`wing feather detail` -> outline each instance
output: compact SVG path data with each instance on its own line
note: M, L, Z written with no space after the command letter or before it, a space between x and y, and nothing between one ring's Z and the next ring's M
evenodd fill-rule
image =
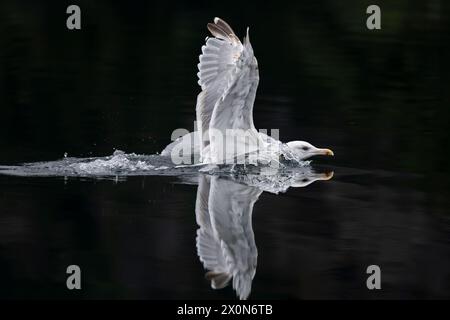
M206 39L206 44L202 46L202 53L199 58L198 71L197 75L199 79L198 84L202 87L202 92L198 95L196 109L198 130L201 137L201 156L203 150L209 143L209 136L203 133L208 131L213 111L217 102L227 89L232 81L233 71L236 68L237 62L242 53L244 47L227 23L219 18L215 18L214 24L208 24L208 28L214 37Z

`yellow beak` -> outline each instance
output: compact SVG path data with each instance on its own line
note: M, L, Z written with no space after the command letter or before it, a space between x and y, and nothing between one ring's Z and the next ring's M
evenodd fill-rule
M325 178L326 176L325 180L329 180L334 176L334 172L333 171L325 173Z
M328 149L321 149L321 154L328 156L334 156L334 152L332 150Z
M334 172L333 171L329 171L331 172L322 173L320 179L317 180L324 180L324 181L332 179L334 175Z

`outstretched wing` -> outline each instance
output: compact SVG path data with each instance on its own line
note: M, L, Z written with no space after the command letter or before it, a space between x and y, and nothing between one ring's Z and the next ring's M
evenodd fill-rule
M202 48L202 53L199 57L200 61L198 65L198 82L203 91L198 95L196 109L198 130L202 138L209 128L211 119L214 108L217 102L227 89L233 80L233 71L236 67L236 64L243 51L243 46L229 25L224 21L219 18L215 18L213 23L209 23L207 27L214 37L212 38L207 38L206 43ZM202 141L201 150L210 143L207 134Z
M247 30L247 35L244 39L244 43L242 51L236 64L231 72L231 79L228 83L225 91L217 102L212 115L210 126L218 130L233 129L254 129L253 118L253 106L259 81L259 73L256 59L254 55L252 47L250 43L248 29Z
M209 128L210 135L209 138L211 142L210 151L213 162L221 163L225 160L237 157L257 151L263 143L254 126L253 119L253 107L259 80L259 74L258 67L249 38L248 29L247 30L247 35L244 40L243 50L239 58L231 72L230 81L228 81L226 89L216 103L212 113ZM225 144L223 139L213 137L219 132L227 141ZM224 148L228 142L232 142L235 148Z

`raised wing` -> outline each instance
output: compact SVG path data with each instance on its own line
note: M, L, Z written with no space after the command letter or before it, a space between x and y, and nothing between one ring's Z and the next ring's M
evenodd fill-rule
M235 157L257 151L263 143L260 138L254 126L253 119L253 107L259 80L259 74L258 67L249 38L248 29L247 30L247 35L244 41L243 49L235 66L231 71L230 81L228 81L226 89L216 103L212 113L209 128L209 138L211 142L210 152L213 158L211 162L222 163L231 157ZM224 148L224 139L218 139L213 136L218 132L228 140L234 141L234 149Z
M215 18L213 24L209 23L207 27L215 38L207 38L206 43L202 48L202 53L199 57L200 61L198 65L198 82L203 91L198 95L196 109L198 130L202 138L201 151L209 144L209 136L203 133L208 131L213 111L217 102L227 89L232 81L233 71L243 51L243 46L229 25L224 21L219 18Z
M231 81L228 82L226 89L216 104L216 107L213 112L210 126L220 130L227 129L254 129L252 112L257 88L259 81L259 73L257 63L249 38L248 29L247 30L247 35L244 39L244 44L243 49L236 64L231 71Z

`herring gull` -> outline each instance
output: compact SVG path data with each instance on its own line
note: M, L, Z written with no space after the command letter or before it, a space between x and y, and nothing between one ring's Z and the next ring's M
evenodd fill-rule
M302 160L318 155L334 155L330 149L316 147L305 141L291 141L284 144L262 132L256 130L253 120L253 107L259 80L258 64L249 37L249 27L242 43L228 24L223 20L216 17L213 23L208 23L207 28L214 37L206 38L206 44L202 46L202 53L199 57L198 71L198 82L202 90L197 98L196 113L196 131L179 138L170 144L162 151L161 155L168 156L198 156L201 164L216 164L229 163L243 154L256 154L261 157L269 155L269 162L271 157L281 157L281 149L295 156L296 160ZM227 147L229 141L233 141L233 147Z

